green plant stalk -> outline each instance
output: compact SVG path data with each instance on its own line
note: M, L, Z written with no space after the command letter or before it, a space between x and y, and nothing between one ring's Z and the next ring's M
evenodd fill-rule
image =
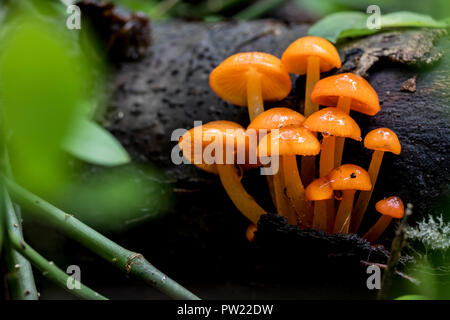
M0 219L3 225L0 226L0 229L4 237L5 258L8 272L8 281L9 291L12 299L17 300L37 300L38 296L32 268L30 262L15 250L14 250L6 237L8 233L12 233L21 240L23 240L22 224L21 221L20 208L12 203L10 196L7 191L5 186L1 184L0 188L2 195L0 196L2 200L1 213ZM1 166L7 175L12 177L12 171L6 147L2 148L2 161Z
M9 239L13 247L25 257L32 262L35 267L41 271L43 275L67 291L83 299L96 300L108 300L104 297L71 277L51 262L48 261L32 248L13 234L14 233L9 233ZM69 281L79 285L80 289L69 289L68 284Z
M37 300L38 296L31 265L28 260L15 250L12 247L9 239L5 239L5 258L8 270L8 283L12 300ZM3 197L3 202L4 230L13 235L19 239L23 240L21 225L18 219L9 195L4 187L2 187Z
M143 281L151 285L174 299L181 299L198 300L199 298L173 280L168 277L156 268L144 258L141 254L133 252L122 247L81 222L70 214L66 213L26 190L9 179L5 178L6 185L10 193L14 200L25 208L30 209L29 212L44 221L56 228L114 265L127 274Z
M282 4L288 0L261 0L259 1L258 1L254 4L243 10L235 15L234 16L235 19L249 20L257 18L261 16L276 7Z

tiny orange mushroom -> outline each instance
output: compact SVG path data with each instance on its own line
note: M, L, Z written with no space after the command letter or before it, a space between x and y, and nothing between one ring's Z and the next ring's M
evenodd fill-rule
M404 206L402 201L398 196L393 196L386 199L381 200L377 202L375 207L378 212L382 214L382 215L379 219L374 226L369 229L369 231L362 237L372 243L376 241L383 233L389 225L394 217L396 219L401 219L404 215Z
M358 190L370 190L372 186L369 175L366 170L356 165L350 164L345 164L332 170L328 177L331 183L332 190L342 190L343 195L336 216L333 233L348 233L352 211L355 192Z
M331 107L335 107L348 114L350 109L364 114L373 116L381 110L377 93L365 79L357 75L350 73L344 73L325 78L317 82L311 94L311 100L320 105ZM336 138L335 167L339 166L341 163L345 139L344 137Z
M213 121L204 125L193 128L185 133L180 139L178 144L185 158L200 168L213 173L217 172L224 188L230 198L235 205L252 223L256 224L262 214L267 212L255 202L252 196L247 193L241 182L241 176L238 174L235 162L237 150L246 150L247 138L243 127L236 123L229 121ZM210 151L211 158L205 158L206 151Z
M250 124L247 128L246 134L249 138L249 154L256 154L256 149L254 147L262 137L273 130L292 125L301 125L305 119L305 117L299 113L291 109L282 107L272 108L258 115ZM284 212L288 216L294 214L289 206L288 202L289 200L285 194L277 195L282 198L282 202L278 206L274 188L272 175L266 175L271 196L274 204L280 212ZM285 188L284 179L281 184L281 189Z
M290 73L302 75L306 74L305 102L304 115L307 117L318 110L318 104L311 102L311 93L316 82L320 79L320 72L326 72L332 69L341 67L341 62L339 54L333 44L324 38L312 36L305 36L294 41L284 52L281 59L286 68ZM301 174L306 183L310 183L314 179L315 163L314 157L304 157L302 160Z
M283 208L281 203L285 185L286 189L286 193L298 216L299 223L303 226L308 223L308 213L307 206L304 195L304 188L298 170L296 159L296 155L317 155L320 151L320 144L316 137L308 130L299 126L287 126L277 130L273 130L267 135L263 137L258 145L258 154L273 157L278 157L279 161L279 170L274 177L274 186L278 209ZM297 217L287 216L289 223L293 224L297 224Z
M219 97L235 105L248 107L249 115L251 121L264 111L264 101L277 101L281 100L287 96L291 89L291 81L288 72L282 64L280 59L270 54L259 52L246 52L236 54L231 56L225 60L210 73L209 82L212 89Z
M332 221L327 218L325 206L326 206L326 202L322 200L332 199L334 195L334 191L331 186L330 180L326 177L322 177L315 180L309 184L305 190L305 195L307 200L314 201L314 213L312 227L318 230L329 232L332 230L333 226Z
M253 242L255 238L255 233L257 230L257 226L254 224L249 224L246 230L246 237L248 241L249 242Z
M368 149L374 150L368 171L373 187L370 191L362 192L359 195L354 209L351 227L352 232L357 232L358 229L369 204L382 162L384 152L390 152L399 155L401 151L401 145L397 136L393 131L387 128L379 128L371 131L367 134L364 140L364 146Z

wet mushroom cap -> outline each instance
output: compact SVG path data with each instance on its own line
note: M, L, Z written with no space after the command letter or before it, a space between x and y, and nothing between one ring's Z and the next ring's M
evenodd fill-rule
M303 126L308 129L315 132L320 132L326 135L330 135L342 137L351 138L358 141L361 141L361 131L358 125L349 115L342 111L334 107L329 107L318 111L312 114L304 121Z
M395 196L393 196L388 198L378 201L375 206L376 210L381 214L391 216L392 218L401 219L404 215L404 205L402 201L399 197Z
M217 162L217 159L213 159L213 163L208 163L203 157L203 150L217 139L221 139L223 150L223 160L225 161L227 152L229 151L233 152L233 159L237 150L240 149L246 150L247 144L247 138L245 134L245 129L240 125L234 122L221 120L219 121L213 121L202 125L198 133L195 131L198 127L190 129L180 138L178 144L182 152L184 157L197 166L202 169L209 172L215 173L215 169L210 168L209 166ZM201 163L195 163L195 152L200 152L197 158L201 159ZM196 150L194 146L196 144L202 147Z
M282 56L282 61L290 73L302 75L306 73L308 57L315 56L320 57L320 72L325 72L335 68L341 68L341 62L339 54L333 44L324 38L311 36L307 36L298 39L291 44L284 52Z
M306 199L313 201L317 201L329 199L333 198L334 192L333 187L332 189L331 184L327 177L324 177L316 179L314 181L309 184L305 190L305 193Z
M345 164L332 170L328 176L331 183L331 187L335 190L364 190L366 191L371 190L372 186L369 175L366 170L365 170L359 166L351 164Z
M293 125L300 125L304 122L305 118L302 114L291 109L287 108L280 107L278 108L273 108L266 111L257 116L250 124L247 129L261 130L266 129L268 132L273 129L277 129L288 126Z
M391 152L395 154L399 155L401 151L401 145L397 136L393 131L387 128L379 128L371 131L367 134L364 140L364 146L368 149L381 151L386 152Z
M247 73L250 71L256 71L261 77L261 90L263 101L277 101L281 100L287 96L291 90L291 81L286 68L282 65L281 60L274 56L266 53L258 52L247 52L233 55L228 58L215 68L210 75L209 82L212 89L219 97L235 105L242 106L247 106Z
M361 113L373 116L381 110L377 93L365 79L357 75L350 73L345 73L323 78L316 83L311 94L311 100L315 103L325 106L336 106L340 97L347 97L352 99L350 108Z
M320 144L316 137L308 130L302 127L296 126L290 126L275 130L263 137L258 145L258 154L261 155L274 156L278 155L282 156L287 155L317 155L320 151ZM271 149L273 145L274 149Z

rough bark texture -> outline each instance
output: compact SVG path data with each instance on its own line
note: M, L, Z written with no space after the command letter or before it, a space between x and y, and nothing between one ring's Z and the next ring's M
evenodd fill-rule
M173 166L170 156L176 141L170 141L171 133L178 128L192 128L195 121L232 120L246 126L248 122L247 110L222 101L209 89L208 78L210 71L229 55L244 51L264 51L279 56L291 42L307 33L308 25L291 25L270 21L207 24L174 22L153 25L152 45L143 61L121 64L114 75L111 100L105 124L139 162L152 163L164 169L167 178L162 184L172 186L176 201L174 208L162 219L149 223L131 231L117 241L146 255L157 266L204 298L237 297L256 298L273 297L284 298L373 297L373 292L368 291L365 284L366 273L359 260L386 263L387 251L374 247L355 236L327 236L315 231L301 231L286 225L282 217L269 215L260 221L255 243L248 245L244 235L248 222L235 208L224 192L218 177L201 171L190 165ZM398 134L403 147L401 156L386 154L373 199L397 195L414 204L416 218L428 213L448 185L450 132L448 124L449 84L448 59L433 46L443 31L409 31L400 33L395 31L355 41L339 48L345 67L340 71L355 71L366 76L380 96L382 111L374 117L352 114L359 123L364 134L377 127L389 127ZM271 210L265 179L254 170L245 174L244 183L259 202ZM372 153L363 149L361 144L350 141L345 146L344 164L351 162L367 167ZM293 77L295 85L289 97L275 105L299 108L304 94L304 77ZM417 75L415 92L401 91L402 83ZM378 216L371 208L362 226L363 233ZM441 43L448 45L448 39L440 39ZM390 232L384 237L389 245ZM343 293L342 287L353 289Z

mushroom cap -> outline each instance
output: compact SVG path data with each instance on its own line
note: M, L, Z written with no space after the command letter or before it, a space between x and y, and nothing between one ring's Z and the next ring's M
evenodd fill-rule
M247 129L247 132L249 129L260 130L265 129L269 132L273 129L278 129L282 127L293 125L300 126L304 122L305 118L303 115L291 109L282 107L278 107L267 110L257 116L250 124Z
M363 190L367 191L371 190L372 186L370 178L368 172L359 166L351 164L344 164L332 170L328 176L329 181L330 180L332 188L335 190Z
M338 52L332 43L325 39L320 37L306 36L295 40L284 52L282 56L282 61L290 73L298 74L301 75L306 73L307 67L307 58L311 56L316 56L320 58L320 72L325 72L335 68L341 68L341 61Z
M255 237L255 233L257 230L257 226L253 224L249 224L249 225L246 230L246 237L249 242L253 242Z
M361 131L358 125L349 115L342 111L334 107L329 107L320 110L312 114L303 122L303 126L308 129L315 132L321 132L326 135L330 135L342 137L351 138L358 141L361 141Z
M262 138L258 146L258 155L274 156L278 155L282 156L287 155L317 155L320 151L320 144L316 137L308 130L299 126L290 126L274 130ZM278 148L278 151L272 149L272 144Z
M220 120L222 121L214 121L201 125L200 134L195 131L197 127L191 129L184 134L179 140L178 144L183 154L183 156L198 167L209 172L215 173L215 169L211 168L218 159L214 158L214 163L209 163L205 162L203 151L209 145L215 141L215 139L222 139L223 145L223 164L225 161L227 152L233 152L233 160L239 147L247 152L247 139L244 128L240 125L234 122ZM199 163L195 163L195 152L202 152L198 157L203 162ZM194 146L196 143L202 147L196 150ZM215 157L215 153L211 156Z
M365 148L375 150L386 152L391 152L395 154L399 155L401 151L401 145L397 136L393 131L387 128L379 128L371 131L367 134L364 140L364 144Z
M333 198L334 192L333 187L332 189L331 184L327 177L323 177L316 179L309 184L305 190L305 195L307 200L315 201L324 200Z
M315 85L311 95L311 100L316 104L333 107L337 106L339 97L347 97L352 99L350 108L355 111L372 116L376 114L380 111L379 99L377 93L365 79L357 75L350 73L345 73L324 78L318 81Z
M261 83L262 99L265 101L277 101L281 100L287 96L291 90L291 80L287 71L278 58L270 54L259 52L248 52L244 53L239 53L231 56L225 60L211 72L209 79L209 83L213 91L221 98L235 105L242 106L247 106L247 72L252 71L256 72L260 75Z
M399 197L395 196L391 196L391 197L378 201L375 206L376 210L381 214L391 216L392 218L401 219L404 215L404 205L402 201Z

